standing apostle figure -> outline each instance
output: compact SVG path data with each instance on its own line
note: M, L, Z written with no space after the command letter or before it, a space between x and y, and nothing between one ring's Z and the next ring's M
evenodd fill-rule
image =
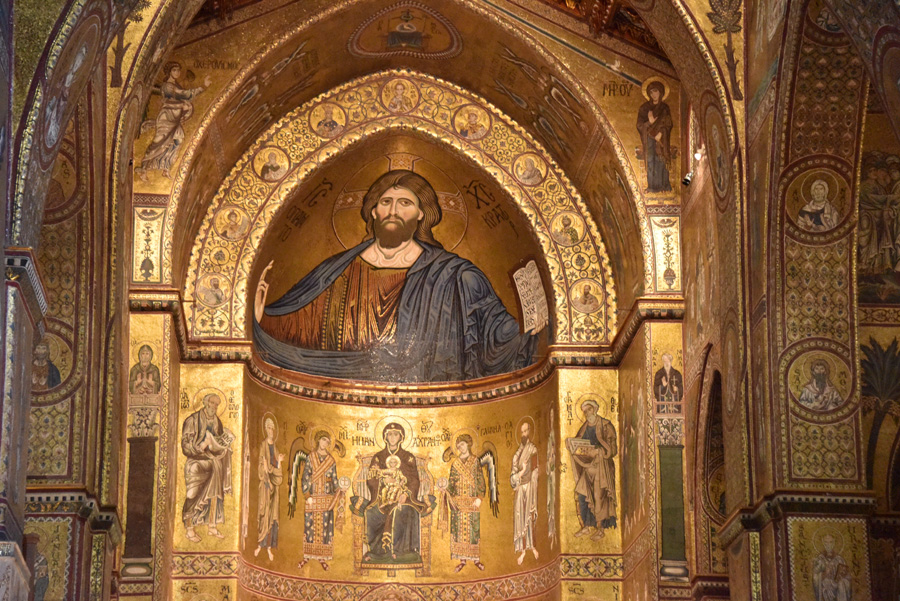
M519 554L517 561L519 565L523 563L527 550L531 550L536 560L539 555L535 547L534 526L537 519L537 498L539 473L538 468L538 449L530 439L532 434L531 425L526 421L520 426L520 444L513 458L510 483L514 491L514 537L515 549Z

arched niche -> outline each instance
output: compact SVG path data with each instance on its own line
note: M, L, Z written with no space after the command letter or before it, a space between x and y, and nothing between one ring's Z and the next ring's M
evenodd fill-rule
M634 231L618 232L614 220L596 217L610 212L609 205L584 195L606 241L621 237L630 255L641 259L628 269L629 281L619 287L619 294L629 306L635 294L624 295L623 290L652 290L654 279L653 243L644 202L618 133L579 78L524 28L495 9L471 0L458 0L430 8L456 27L464 42L460 54L436 59L415 56L361 57L347 52L346 23L363 24L382 9L408 4L385 0L360 2L354 1L339 3L300 19L280 36L246 53L245 65L219 93L207 112L195 114L196 131L189 135L166 190L135 189L140 192L171 194L158 282L181 288L186 271L181 260L188 255L199 218L217 189L198 170L216 171L233 166L249 144L291 109L328 90L379 69L404 67L430 72L437 68L442 77L486 98L542 143L580 189L584 188L591 161L602 161L620 172L624 197L620 203L618 186L608 192L617 213L615 220L623 223L621 211L633 212ZM569 156L563 156L547 141L545 128L549 122L566 122ZM312 77L283 77L314 55L328 64ZM504 92L493 80L500 65L523 85ZM146 78L142 104L146 102L153 80ZM157 53L155 47L140 50L140 56ZM189 228L173 228L189 220ZM122 120L119 128L132 128Z
M324 165L382 132L414 132L465 157L511 199L536 237L549 280L553 343L609 344L615 334L616 298L609 260L598 230L578 192L543 147L497 109L478 96L441 80L409 71L399 70L376 73L349 83L303 105L274 125L246 152L220 188L205 215L194 244L183 291L188 332L191 339L243 340L249 336L247 303L256 284L258 250L280 210ZM215 222L221 210L240 209L249 221L240 235L223 235ZM201 302L197 289L215 276L224 294L214 302ZM563 239L556 233L565 213L582 231L576 241ZM283 173L263 179L261 163L274 153L282 163ZM469 113L475 113L485 132L475 135L463 133ZM584 295L586 283L597 297L596 305L585 305L576 294ZM318 126L325 116L326 106L338 127L325 131Z

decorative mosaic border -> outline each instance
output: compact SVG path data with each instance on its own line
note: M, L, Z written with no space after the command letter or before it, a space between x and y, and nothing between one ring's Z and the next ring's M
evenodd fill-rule
M489 599L493 601L511 601L535 595L549 593L560 584L560 565L554 563L530 572L511 575L495 579L487 579L471 582L460 582L449 584L430 584L398 583L391 585L403 591L408 591L424 601L444 601L450 599ZM316 581L264 571L242 562L238 571L239 584L242 588L253 593L279 599L310 601L326 600L331 601L357 601L376 589L383 587L384 583L357 583Z
M263 370L256 361L250 360L248 364L251 373L257 380L270 387L296 396L329 402L385 406L410 406L458 404L487 401L523 393L540 385L553 373L554 365L548 360L537 372L523 380L516 381L505 385L472 392L449 392L437 390L434 394L425 397L420 391L417 396L402 396L403 389L416 390L418 386L383 385L371 388L368 394L346 390L330 390L289 382L276 377ZM469 389L474 382L468 382ZM358 384L354 390L360 390Z
M620 580L624 573L624 559L622 555L595 556L562 555L560 559L560 570L562 579L575 578L589 578L599 580Z
M239 554L235 553L220 553L205 552L201 553L176 553L172 555L171 578L220 577L231 577L238 574L243 562Z

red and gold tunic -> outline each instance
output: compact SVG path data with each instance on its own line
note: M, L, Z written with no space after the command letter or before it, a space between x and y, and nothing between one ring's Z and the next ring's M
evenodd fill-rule
M278 340L304 348L334 351L363 351L391 341L396 331L398 309L408 269L378 268L368 263L360 257L356 257L339 277L314 300L297 311L281 316L264 315L260 323L261 328Z

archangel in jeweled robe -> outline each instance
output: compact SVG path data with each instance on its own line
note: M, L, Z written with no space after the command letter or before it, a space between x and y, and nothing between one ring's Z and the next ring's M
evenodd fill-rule
M335 460L331 454L318 449L309 455L304 467L301 480L302 492L306 496L305 513L305 529L304 560L315 559L323 562L333 558L333 542L335 522L334 516L339 484Z
M450 527L452 539L450 545L452 559L480 561L480 500L486 493L486 484L479 460L475 455L470 454L464 459L457 457L451 465L447 491L451 498Z

